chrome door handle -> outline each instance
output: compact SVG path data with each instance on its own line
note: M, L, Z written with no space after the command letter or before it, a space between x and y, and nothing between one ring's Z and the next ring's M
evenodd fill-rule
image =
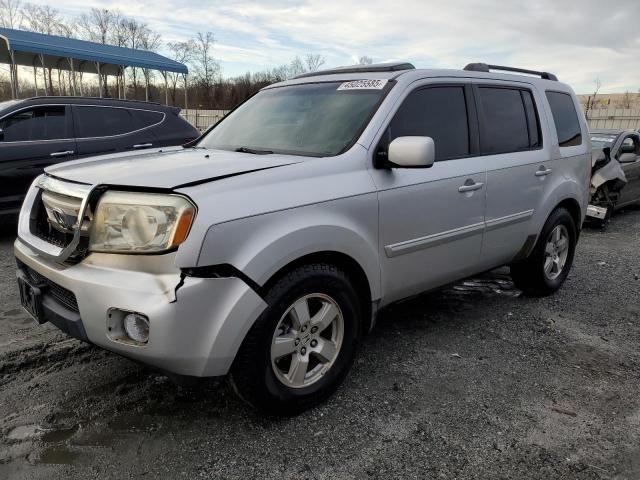
M69 151L54 152L49 155L52 157L62 157L66 156L73 155L75 152L71 150L67 150Z
M152 147L153 144L151 143L147 143L143 144L139 144L133 145L133 148L136 149Z
M535 176L540 177L546 176L552 172L552 169L540 169L535 172Z
M476 183L463 185L458 188L458 192L463 193L469 192L481 189L483 187L484 183L478 182Z

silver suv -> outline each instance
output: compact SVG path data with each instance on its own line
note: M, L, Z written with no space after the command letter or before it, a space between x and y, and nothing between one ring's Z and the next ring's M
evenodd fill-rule
M346 377L358 345L381 309L391 303L501 265L510 265L514 283L528 295L539 296L555 292L567 277L589 197L590 150L587 126L573 91L550 74L474 63L461 70L418 70L409 64L384 64L312 73L268 87L232 112L191 147L97 157L49 167L31 186L20 215L15 251L22 304L40 323L49 321L72 336L177 375L203 377L227 375L242 398L265 412L292 415L326 399Z

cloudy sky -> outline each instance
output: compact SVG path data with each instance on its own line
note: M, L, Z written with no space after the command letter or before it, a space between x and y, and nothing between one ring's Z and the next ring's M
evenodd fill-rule
M93 7L114 9L147 23L162 35L165 41L184 40L199 31L212 31L216 37L215 57L220 61L223 75L230 76L287 63L296 55L319 53L326 57L328 66L351 64L361 55L371 56L376 62L401 60L413 62L417 67L460 68L473 60L554 72L581 94L593 91L596 77L602 81L602 92L639 92L640 83L640 0L440 0L391 0L387 1L323 0L204 1L192 0L31 0L35 3L50 4L66 15L75 15Z

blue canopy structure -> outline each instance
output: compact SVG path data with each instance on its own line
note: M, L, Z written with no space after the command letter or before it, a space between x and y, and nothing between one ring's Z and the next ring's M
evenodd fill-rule
M166 77L167 72L183 74L186 82L188 71L187 66L153 52L97 43L78 39L5 28L0 28L0 63L8 63L11 67L11 75L12 93L15 98L18 94L17 65L33 67L35 73L37 68L67 70L73 73L73 79L75 84L75 72L90 73L101 75L123 75L124 68L131 67L160 71Z

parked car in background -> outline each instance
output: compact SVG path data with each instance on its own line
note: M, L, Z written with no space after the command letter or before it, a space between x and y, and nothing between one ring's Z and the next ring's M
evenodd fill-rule
M617 209L636 202L640 202L640 133L633 130L611 129L591 131L591 142L594 153L594 157L591 185L591 198L587 213L589 220L594 223L603 226L608 222L613 212Z
M159 147L181 145L198 137L200 132L179 116L180 109L147 102L78 97L39 97L0 103L0 222L3 216L16 215L30 184L47 166L61 162L90 156Z
M529 296L546 296L558 290L568 276L589 198L590 150L588 127L573 90L548 73L473 64L462 70L416 70L411 64L380 64L316 72L266 87L223 119L191 148L137 158L122 154L52 166L32 184L21 211L15 248L22 304L40 323L50 322L75 337L175 374L202 377L228 375L242 398L262 411L293 415L326 399L345 378L359 345L381 308L406 298L502 265L510 265L515 284Z

